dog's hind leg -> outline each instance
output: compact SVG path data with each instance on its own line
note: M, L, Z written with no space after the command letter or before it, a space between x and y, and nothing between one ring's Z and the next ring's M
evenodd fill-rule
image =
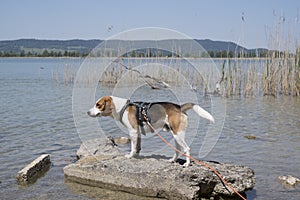
M176 162L176 161L179 156L179 152L177 151L175 151L174 156L168 161L172 162ZM180 146L175 138L175 145L176 149L181 150L181 144Z
M138 131L134 130L130 130L129 132L131 141L131 152L129 154L125 155L125 157L130 158L138 156L139 153L141 149L141 135Z
M182 148L183 152L187 155L186 158L186 164L185 162L184 166L189 166L190 164L190 149L188 145L186 144L185 139L185 132L183 131L178 132L175 136L174 134L174 137L176 141L175 145L177 142Z
M182 113L181 116L175 115L175 117L173 118L169 117L170 121L169 120L170 127L172 131L171 131L175 140L175 144L177 149L180 150L181 148L183 152L187 155L186 158L186 164L185 162L184 166L189 166L190 164L190 149L186 142L185 141L185 133L187 128L188 120L186 115ZM178 157L179 155L179 154L176 150L175 152L174 159ZM180 121L178 121L178 119L180 116Z

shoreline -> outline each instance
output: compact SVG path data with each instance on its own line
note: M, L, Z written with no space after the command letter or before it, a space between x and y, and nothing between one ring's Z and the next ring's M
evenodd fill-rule
M266 60L270 59L274 60L278 60L287 59L285 58L269 58L265 57L261 58L260 57L256 58L205 58L197 57L199 58L191 57L88 57L90 56L82 57L70 57L66 56L58 57L37 57L39 56L33 57L22 57L18 56L14 57L13 56L11 57L0 57L0 59L87 59L96 58L113 59L111 60L117 59L136 60L182 60L180 59L187 60L232 60ZM294 59L292 57L288 59Z

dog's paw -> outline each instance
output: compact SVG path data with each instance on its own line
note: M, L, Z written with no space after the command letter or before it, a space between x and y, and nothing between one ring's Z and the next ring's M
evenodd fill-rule
M183 165L183 167L187 167L191 165L191 163L189 162L185 162Z
M126 154L125 157L128 158L138 158L139 157L139 153L128 153L130 154Z
M131 158L133 157L133 154L129 153L131 154L126 154L125 157L130 159Z
M176 159L172 158L167 161L171 163L172 163L176 162Z

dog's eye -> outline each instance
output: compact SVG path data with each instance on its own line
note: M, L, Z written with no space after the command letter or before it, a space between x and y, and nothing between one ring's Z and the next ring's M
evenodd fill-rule
M99 110L100 109L104 106L105 106L105 101L102 103L97 103L96 106Z

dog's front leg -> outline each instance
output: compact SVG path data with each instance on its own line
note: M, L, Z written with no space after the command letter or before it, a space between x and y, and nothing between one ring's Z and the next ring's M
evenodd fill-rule
M138 156L139 153L141 149L141 136L139 132L135 130L130 130L132 131L129 131L131 142L131 150L130 154L124 155L128 158L130 158Z

